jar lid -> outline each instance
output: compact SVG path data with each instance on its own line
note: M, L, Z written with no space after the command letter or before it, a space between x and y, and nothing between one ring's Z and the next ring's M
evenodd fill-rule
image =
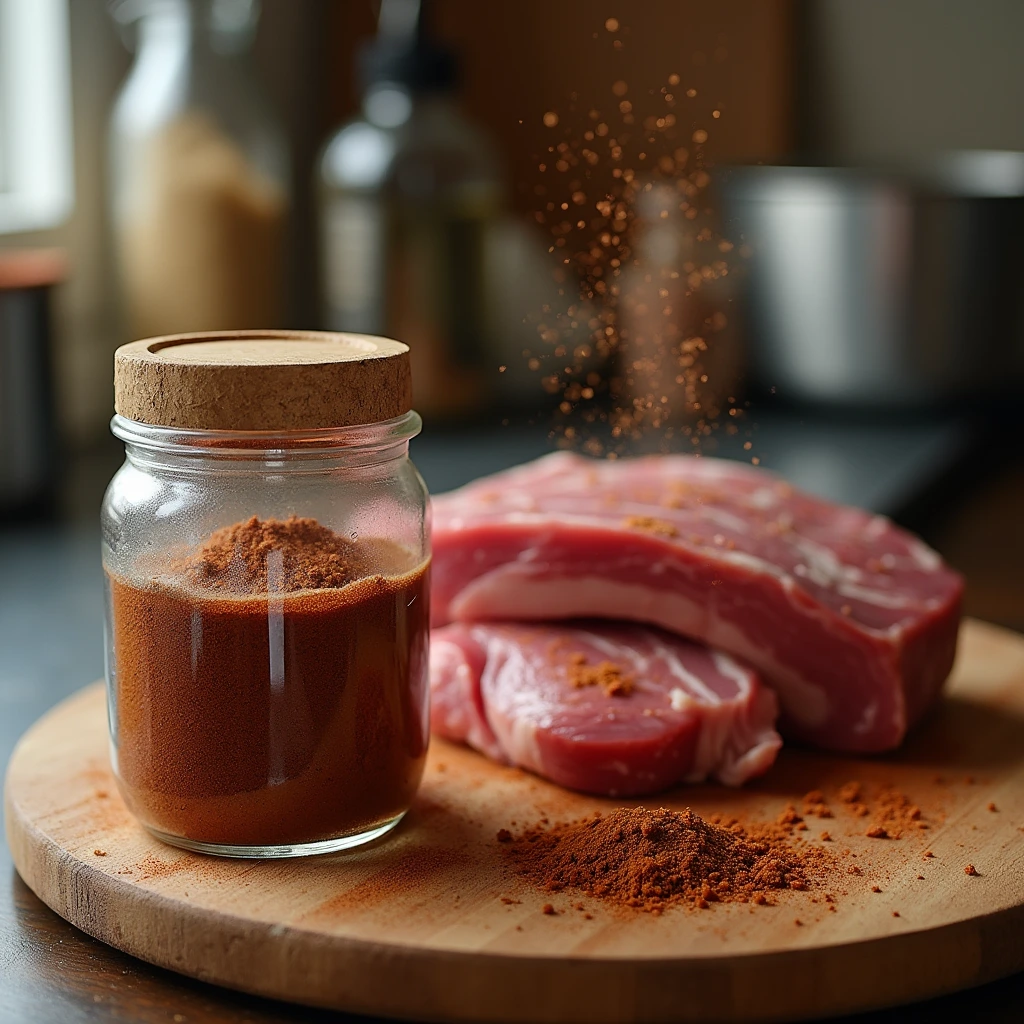
M120 416L151 425L191 429L255 431L316 429L352 426L387 420L407 413L412 406L409 348L403 343L382 337L309 331L254 330L181 334L141 340L119 347L115 354L115 410Z

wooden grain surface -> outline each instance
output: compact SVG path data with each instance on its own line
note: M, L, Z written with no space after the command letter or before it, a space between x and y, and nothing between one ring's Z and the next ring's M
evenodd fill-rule
M947 698L897 755L882 759L835 758L791 749L757 786L738 791L705 786L676 791L656 802L769 820L812 787L831 795L836 817L826 822L843 869L834 884L837 912L829 912L820 892L786 894L775 907L715 906L707 911L678 910L660 917L612 911L584 898L590 921L571 907L577 899L535 891L511 874L494 837L498 828L549 818L569 818L609 804L566 793L520 772L495 766L472 753L436 742L421 799L391 842L330 858L258 864L215 860L170 849L147 837L128 817L108 773L101 690L92 687L59 706L25 737L11 761L6 789L8 838L21 875L48 905L89 933L153 963L243 990L352 1011L437 1020L684 1020L789 1018L851 1011L916 999L990 980L1024 967L1024 638L973 622L965 628L961 655ZM920 804L930 828L896 840L869 839L862 820L845 811L834 793L852 778L869 790L891 782ZM842 864L860 864L863 875L848 875ZM561 912L553 917L540 912L549 900Z

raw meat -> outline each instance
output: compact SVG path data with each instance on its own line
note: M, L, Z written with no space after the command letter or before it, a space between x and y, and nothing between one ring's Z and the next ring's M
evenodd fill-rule
M434 631L431 640L432 727L437 734L468 743L498 761L517 764L568 788L610 796L640 795L712 777L733 786L767 770L782 742L774 727L778 703L754 672L725 655L656 629L635 625L592 622L571 624L475 625L454 624Z
M755 666L780 697L782 734L830 749L869 752L894 748L940 690L954 659L963 581L928 547L884 518L802 494L767 472L727 460L665 455L603 463L568 453L557 453L434 499L432 600L435 624L457 621L545 620L581 617L627 619L659 626L728 652Z

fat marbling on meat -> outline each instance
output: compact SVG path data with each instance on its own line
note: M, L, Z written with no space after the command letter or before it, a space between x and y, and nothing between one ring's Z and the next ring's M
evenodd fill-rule
M524 767L565 787L606 796L636 796L710 778L735 786L765 771L773 762L782 741L774 727L778 704L772 692L762 686L755 672L726 655L661 630L630 624L599 622L563 624L453 624L433 631L431 642L431 722L434 733L470 745L498 761Z
M652 624L733 654L757 668L780 697L782 734L830 749L870 752L894 748L937 695L954 659L963 582L929 547L885 518L801 493L766 471L732 461L679 455L600 462L569 453L556 453L434 498L432 603L435 624L596 617Z

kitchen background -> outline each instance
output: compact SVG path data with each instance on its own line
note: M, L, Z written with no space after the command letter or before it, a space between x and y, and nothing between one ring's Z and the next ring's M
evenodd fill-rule
M0 764L40 713L103 672L98 503L124 452L109 433L113 349L140 334L209 328L332 327L391 333L413 344L418 405L427 425L412 454L434 492L566 444L599 454L689 449L755 461L818 493L886 513L921 533L967 576L967 613L1024 631L1024 464L1020 449L1024 386L1024 3L1014 0L524 0L513 4L436 0L427 11L411 0L0 0ZM19 881L0 843L0 937L10 951L0 1013L45 985L66 1019L83 1019L71 977L108 965L124 983L101 996L124 1003L155 973L66 930ZM175 1008L214 1005L208 989L165 988ZM1002 982L960 1005L1009 1008Z
M1024 6L1014 0L747 0L482 4L469 0L348 0L0 0L0 560L0 628L8 651L32 624L25 586L82 597L65 620L94 676L100 668L96 507L121 450L109 436L112 350L135 336L198 329L282 326L389 332L413 344L418 404L427 422L413 455L434 491L564 443L597 453L676 449L753 459L820 493L888 513L922 533L968 576L968 612L1024 629L1024 479L1017 441L1024 369L1024 148L1022 39ZM600 243L588 220L605 193L621 201L628 166L636 169L620 243ZM654 314L644 298L651 272L684 282ZM619 300L592 291L619 253ZM608 344L567 325L588 318ZM591 291L575 307L577 275ZM715 252L702 258L700 230Z

